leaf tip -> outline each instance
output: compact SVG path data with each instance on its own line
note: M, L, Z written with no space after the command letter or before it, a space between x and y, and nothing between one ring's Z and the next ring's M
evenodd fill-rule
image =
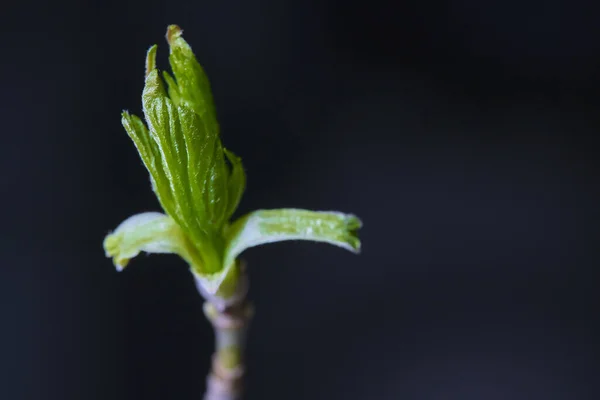
M166 34L166 38L169 45L172 45L174 41L178 38L182 36L183 30L177 25L173 24L168 26Z
M145 77L147 78L153 69L154 70L156 67L156 61L157 47L159 47L155 44L148 49L146 57L145 70Z
M360 240L356 237L353 237L352 239L348 241L348 242L350 246L349 250L353 253L356 254L360 254L361 252L361 244Z
M131 132L135 132L135 130L133 124L133 120L132 115L127 111L129 110L123 110L121 114L121 123L128 133Z
M348 214L346 218L346 228L349 230L354 232L354 233L361 228L362 228L363 224L361 219L355 215L351 214Z
M346 219L346 225L345 229L346 229L349 236L348 242L351 248L351 251L356 254L361 254L361 242L358 236L358 231L362 228L363 224L361 219L355 215L349 214Z
M142 96L143 100L149 100L158 97L162 97L166 96L166 93L159 75L157 69L152 69L146 78L145 84Z
M113 258L113 262L115 267L117 271L121 272L125 268L130 259L120 256L120 248L122 241L122 236L113 233L106 236L104 240L103 245L106 257Z
M108 234L110 235L107 235L103 242L103 249L104 247L106 257L113 257L117 252L120 241L120 240L118 236L113 234Z

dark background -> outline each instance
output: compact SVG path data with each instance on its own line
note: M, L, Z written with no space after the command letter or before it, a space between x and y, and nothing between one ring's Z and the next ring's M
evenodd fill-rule
M284 243L247 251L256 314L249 339L248 399L372 400L600 399L596 340L598 269L598 149L595 138L600 128L600 23L591 1L492 0L347 2L294 0L225 1L137 1L3 2L0 8L1 32L0 160L2 212L0 288L0 399L200 400L213 346L212 332L201 311L202 301L183 262L174 256L139 257L124 273L117 274L101 249L102 237L130 214L159 209L140 159L119 121L122 108L140 115L145 51L158 42L160 67L167 68L166 25L179 24L211 78L225 145L242 156L250 179L239 213L258 208L295 207L353 212L363 218L363 252L359 257L330 246L306 243Z

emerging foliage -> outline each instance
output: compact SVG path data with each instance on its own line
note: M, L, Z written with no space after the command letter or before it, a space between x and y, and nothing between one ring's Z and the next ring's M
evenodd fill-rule
M320 212L292 209L255 211L230 224L230 220L238 206L245 189L246 175L240 158L222 146L215 108L208 79L178 27L173 25L168 27L167 38L170 49L169 59L173 75L165 71L161 75L156 68L156 45L149 49L146 61L146 79L141 101L146 122L124 110L122 117L123 126L135 145L150 175L152 188L166 214L146 213L130 217L105 239L104 245L107 256L113 257L116 267L122 268L141 251L153 253L175 253L183 258L208 292L226 297L234 290L238 270L236 258L244 249L262 244L286 240L309 240L330 243L355 252L359 252L360 244L356 232L362 224L357 217L336 212Z

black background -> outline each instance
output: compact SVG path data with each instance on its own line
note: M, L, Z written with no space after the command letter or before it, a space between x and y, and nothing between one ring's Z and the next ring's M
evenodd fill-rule
M595 339L597 272L598 149L595 144L600 125L600 26L593 2L524 0L390 1L347 2L294 0L2 2L0 160L2 212L0 294L0 399L201 399L213 344L211 328L202 315L201 302L184 263L175 256L141 256L119 275L102 253L102 237L130 214L158 209L143 166L119 122L122 108L139 114L145 52L152 43L159 43L159 66L167 68L166 25L179 24L211 78L225 145L243 157L249 179L239 214L258 208L296 207L353 212L363 218L363 252L359 257L330 246L306 243L283 243L247 251L256 314L249 339L248 399L400 399L405 400L600 399Z

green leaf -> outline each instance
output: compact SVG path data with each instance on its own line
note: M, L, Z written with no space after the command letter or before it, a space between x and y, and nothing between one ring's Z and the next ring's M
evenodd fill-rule
M183 135L183 128L178 111L171 101L167 98L161 83L158 78L157 71L153 69L147 78L143 96L144 112L149 129L149 139L155 146L157 163L163 173L153 177L159 192L168 192L173 200L173 204L161 204L165 210L171 216L182 226L185 220L189 220L191 215L191 199L189 195L189 181L187 173L187 158Z
M156 212L148 212L135 215L122 222L113 233L106 236L103 245L107 257L112 257L117 270L122 270L131 259L143 251L149 253L176 253L190 263L194 263L195 255L194 250L177 224L169 216Z
M221 268L221 257L223 245L220 233L228 218L228 171L223 148L216 132L207 130L197 114L185 105L176 106L167 96L157 70L152 70L148 76L142 97L144 112L149 129L145 131L139 127L137 136L149 135L149 138L138 138L140 153L143 159L150 159L146 165L153 178L156 193L164 209L181 227L191 238L203 257L202 272L215 272Z
M175 220L198 250L203 261L192 267L199 274L210 274L223 270L222 259L224 248L223 230L239 202L245 186L245 177L240 159L231 153L226 155L221 143L208 79L185 40L181 36L181 30L175 26L170 26L167 35L171 50L170 59L175 78L164 71L163 76L168 86L168 94L155 67L157 47L153 46L148 50L146 61L146 81L142 97L143 109L148 128L136 117L124 112L122 118L123 125L134 142L151 176L152 187L166 213Z
M134 143L147 169L150 173L151 181L153 190L157 196L164 210L169 210L174 208L174 200L169 188L164 185L158 185L157 182L165 182L167 179L162 164L160 151L157 145L151 137L144 123L136 115L130 115L126 110L122 114L122 123L126 131Z
M319 212L297 209L277 209L275 210L260 210L252 212L233 223L229 230L225 261L225 265L232 263L239 254L248 248L268 243L291 240L307 240L332 244L356 253L360 252L360 242L357 235L357 231L362 225L361 221L353 215L336 212Z
M170 53L169 60L172 68L179 94L178 101L194 110L194 112L200 116L207 130L214 131L217 135L219 130L213 98L209 81L202 67L198 62L190 46L182 37L182 30L176 25L169 25L167 32L167 38L170 48Z

